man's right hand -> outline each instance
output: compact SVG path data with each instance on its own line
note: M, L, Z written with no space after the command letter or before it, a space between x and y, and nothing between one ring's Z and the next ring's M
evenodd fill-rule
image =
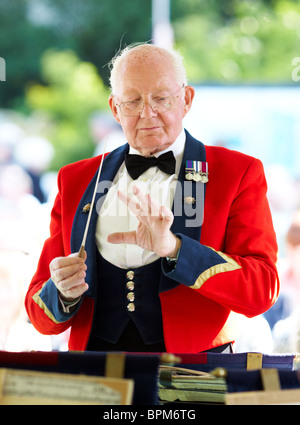
M68 257L58 257L52 260L49 267L50 268L51 278L60 293L61 299L68 302L75 300L88 290L88 285L85 281L87 267L85 263L86 257L86 252L84 258L80 258L77 253L69 255Z

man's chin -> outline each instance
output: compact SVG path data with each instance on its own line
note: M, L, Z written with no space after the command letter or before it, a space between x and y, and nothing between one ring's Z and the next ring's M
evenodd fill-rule
M158 152L162 151L168 148L172 143L170 142L165 142L163 141L159 138L146 138L141 141L135 146L132 146L136 149L143 155L146 156L153 155Z

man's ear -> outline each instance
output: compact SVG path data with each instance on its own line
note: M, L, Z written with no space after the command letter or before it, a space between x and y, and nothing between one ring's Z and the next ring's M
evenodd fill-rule
M115 119L120 125L121 123L120 121L118 109L116 105L114 96L112 95L110 95L108 101L110 108Z
M192 105L193 100L195 95L195 91L194 87L190 86L186 86L185 89L185 99L184 112L184 116L188 113Z

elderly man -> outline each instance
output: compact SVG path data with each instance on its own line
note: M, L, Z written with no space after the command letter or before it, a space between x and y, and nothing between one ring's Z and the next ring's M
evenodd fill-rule
M279 288L275 264L277 247L266 195L266 183L261 162L255 158L219 147L205 146L183 129L182 120L191 108L195 90L188 85L181 57L177 54L149 44L143 44L127 48L112 61L110 108L115 119L121 124L127 143L105 156L80 161L62 168L58 177L58 194L53 207L51 223L51 236L45 243L37 269L26 296L26 307L30 320L39 331L46 334L57 334L71 327L69 346L70 350L85 350L159 351L195 353L204 351L231 352L238 330L236 313L251 317L267 311L277 299ZM78 256L99 165L102 160L103 164L83 259Z

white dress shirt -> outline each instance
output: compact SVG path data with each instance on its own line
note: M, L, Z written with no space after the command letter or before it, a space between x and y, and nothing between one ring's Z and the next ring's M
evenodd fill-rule
M133 197L132 191L134 186L139 187L143 193L148 193L162 205L164 205L171 209L173 202L178 176L181 165L186 137L183 129L179 136L173 144L167 149L156 154L158 156L170 150L173 151L176 161L176 165L175 174L171 175L164 173L157 167L152 167L142 174L138 179L134 180L130 177L126 169L125 163L122 164L114 179L113 184L109 190L99 212L96 229L96 243L99 251L103 258L116 266L124 269L137 267L151 263L159 258L155 253L145 250L134 244L112 244L107 241L107 237L110 233L131 231L136 229L138 225L138 220L123 202L119 200L117 193L119 190ZM130 146L129 154L141 154Z

